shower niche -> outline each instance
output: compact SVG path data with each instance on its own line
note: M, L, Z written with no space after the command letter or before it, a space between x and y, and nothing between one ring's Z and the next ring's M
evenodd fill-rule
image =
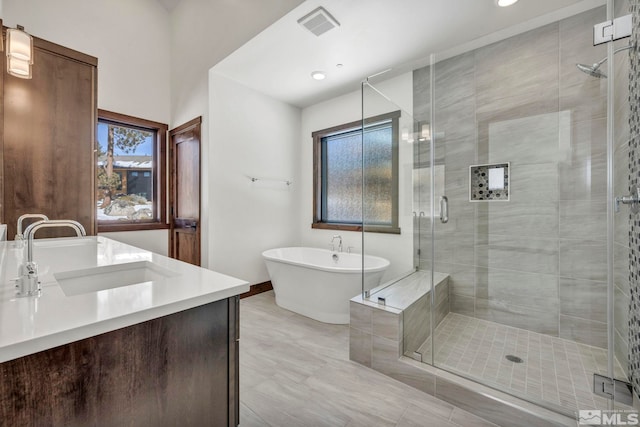
M491 201L508 201L510 193L509 180L510 163L499 163L501 164L478 165L470 166L469 171L469 180L470 184L469 195L470 202Z

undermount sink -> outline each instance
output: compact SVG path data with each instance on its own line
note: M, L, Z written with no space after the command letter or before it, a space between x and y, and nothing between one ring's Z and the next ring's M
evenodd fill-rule
M71 296L89 293L147 282L160 281L170 277L176 276L179 274L148 261L135 262L98 267L55 273L54 277L61 287L66 296Z

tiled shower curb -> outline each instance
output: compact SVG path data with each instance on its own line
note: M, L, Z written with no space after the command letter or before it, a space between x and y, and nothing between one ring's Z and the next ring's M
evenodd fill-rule
M382 307L368 301L363 301L359 295L351 300L350 349L350 359L375 370L496 424L507 427L520 426L542 427L577 426L576 420L458 376L438 368L402 356L403 342L403 312L389 307Z

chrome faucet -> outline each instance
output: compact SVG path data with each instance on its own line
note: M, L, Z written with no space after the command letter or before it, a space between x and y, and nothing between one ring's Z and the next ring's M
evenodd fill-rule
M333 243L335 239L339 239L338 248L339 252L342 252L342 237L339 235L334 235L331 240L331 244L333 247Z
M41 288L38 276L38 266L33 260L33 243L35 232L42 228L67 227L72 228L76 233L78 237L86 236L86 232L84 228L79 222L71 220L42 220L33 223L24 231L24 239L27 240L27 247L26 260L20 265L19 272L19 276L17 280L18 296L32 296L39 295Z
M42 214L31 214L27 213L20 216L17 221L17 233L14 240L16 241L20 241L24 239L23 233L22 231L23 229L22 224L23 226L23 221L28 218L38 218L42 220L47 220L49 219L46 215Z

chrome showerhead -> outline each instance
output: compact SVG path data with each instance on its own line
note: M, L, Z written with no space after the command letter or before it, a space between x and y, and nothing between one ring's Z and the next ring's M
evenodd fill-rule
M601 60L597 62L590 66L583 64L576 64L577 68L581 71L593 77L598 78L607 78L606 74L598 69L609 59L606 57ZM614 50L613 54L626 50L635 50L637 44L633 43L618 48Z
M602 65L601 63L597 63L592 65L591 66L583 64L576 64L576 67L581 71L593 77L598 78L606 78L607 76L603 72L599 70L600 65Z

